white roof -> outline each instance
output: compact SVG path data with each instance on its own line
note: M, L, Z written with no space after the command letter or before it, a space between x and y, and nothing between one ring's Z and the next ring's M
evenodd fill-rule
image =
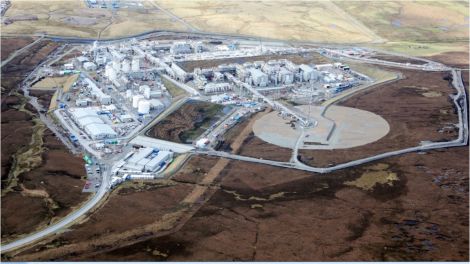
M142 159L147 157L148 156L153 152L153 148L147 147L143 148L142 147L139 151L129 158L127 162L130 163L136 163Z
M307 72L312 72L313 70L313 68L305 64L301 64L299 67L302 71Z
M117 136L116 132L108 125L106 124L99 124L93 123L86 126L86 129L90 135L90 136L94 137L100 135Z
M249 70L253 78L263 77L267 77L267 75L258 69L254 68L250 68Z
M157 155L147 163L146 163L145 167L153 168L156 166L160 165L160 163L166 160L171 154L171 152L161 150L163 151L159 151Z
M88 116L79 119L79 123L84 127L90 124L102 124L104 123L99 117L95 116Z
M78 120L84 117L91 116L97 116L97 115L96 111L91 108L73 108L69 110L71 111L70 112L73 117Z
M89 61L89 59L88 58L83 56L80 56L76 58L78 61L83 63L84 62Z
M148 101L152 107L159 107L163 106L164 108L164 105L160 100L156 99L152 99Z
M86 61L88 62L84 62L83 65L85 67L89 66L94 67L96 66L96 64L92 62Z
M99 98L109 98L110 96L103 93L102 90L97 87L97 86L91 79L87 78L85 80L92 91L91 92Z
M229 83L224 82L222 83L216 83L210 82L212 83L207 83L205 86L205 88L214 88L219 87L223 88L224 87L228 87L230 86Z

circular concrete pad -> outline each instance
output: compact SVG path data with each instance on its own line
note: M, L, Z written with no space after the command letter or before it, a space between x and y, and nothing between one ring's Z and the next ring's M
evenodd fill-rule
M303 141L299 148L302 149L338 149L355 147L367 144L376 141L386 135L389 131L389 126L386 120L378 115L367 111L354 108L332 105L326 111L323 116L321 114L324 109L323 107L313 106L310 109L310 115L319 123L314 127L305 130ZM301 134L300 130L292 128L289 123L290 119L284 119L275 111L264 116L255 122L253 126L254 134L261 139L269 143L288 148L294 148L298 139ZM300 106L299 108L306 114L309 110L309 106Z

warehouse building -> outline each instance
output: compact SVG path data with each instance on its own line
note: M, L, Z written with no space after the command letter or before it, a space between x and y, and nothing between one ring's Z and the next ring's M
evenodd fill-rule
M98 115L96 111L90 108L72 108L68 110L72 117L72 118L78 126L80 128L84 130L93 140L97 140L117 137L117 133L108 125L103 122L103 121Z
M161 168L166 165L172 160L173 156L173 152L169 151L160 150L148 147L145 147L140 149L126 160L124 168L130 171L139 172L153 172L157 171Z

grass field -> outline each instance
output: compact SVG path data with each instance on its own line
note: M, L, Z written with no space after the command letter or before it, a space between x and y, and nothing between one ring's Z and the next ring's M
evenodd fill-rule
M162 76L162 82L164 86L168 91L173 98L183 95L187 92L170 81L165 77Z
M12 5L5 14L5 18L14 22L7 25L2 25L2 34L29 34L46 33L52 35L91 38L108 38L126 36L132 34L136 34L158 29L179 30L185 29L179 23L175 23L172 18L160 11L154 8L140 9L124 9L114 12L109 9L93 8L87 8L83 0L57 0L53 1L39 0L13 0ZM27 17L38 17L32 20L23 20Z
M426 42L450 42L463 40L468 41L469 34L468 29L469 23L468 16L469 10L468 1L336 1L335 3L345 11L353 16L379 35L391 41Z
M344 16L338 16L335 10L323 2L305 1L235 1L231 0L227 1L218 0L214 1L181 1L159 0L159 5L201 30L211 32L247 35L286 40L305 40L323 42L368 42L373 40L371 36Z
M65 36L110 38L132 35L159 29L185 31L195 28L203 32L222 33L234 35L244 35L284 40L309 41L323 43L359 43L373 45L379 48L420 56L429 56L439 54L443 52L468 50L469 5L467 1L352 1L348 0L326 1L316 1L302 0L298 1L276 0L253 1L243 0L190 0L184 1L162 0L148 0L140 2L146 7L141 9L121 9L115 10L96 8L87 8L83 0L59 0L53 1L13 0L11 5L4 17L14 23L2 25L2 34L24 34L45 33Z

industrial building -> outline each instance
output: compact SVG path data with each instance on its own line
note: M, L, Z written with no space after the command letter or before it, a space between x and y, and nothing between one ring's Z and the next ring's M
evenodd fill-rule
M99 117L96 110L94 110L91 108L70 108L69 112L72 118L78 126L78 127L82 129L94 140L106 139L111 138L117 138L117 133Z
M222 83L209 83L204 86L204 93L206 94L221 93L233 90L233 87L228 83L224 82Z
M136 172L153 172L157 171L164 166L168 164L172 160L173 156L173 152L170 151L160 150L148 147L143 147L145 148L140 148L137 152L133 153L126 161L125 159L125 164L123 168L129 171Z
M97 69L97 65L95 63L91 62L90 62L86 61L88 62L83 63L83 68L87 71L95 71Z
M85 81L88 86L91 90L91 94L102 104L111 104L112 100L111 96L104 94L104 92L100 89L98 87L91 79L87 78L86 77Z
M173 54L183 54L192 53L192 48L190 44L185 42L176 42L171 46L170 51Z
M263 87L267 86L268 82L268 75L264 73L260 70L255 68L251 68L247 70L250 72L251 78L252 83L254 86Z

